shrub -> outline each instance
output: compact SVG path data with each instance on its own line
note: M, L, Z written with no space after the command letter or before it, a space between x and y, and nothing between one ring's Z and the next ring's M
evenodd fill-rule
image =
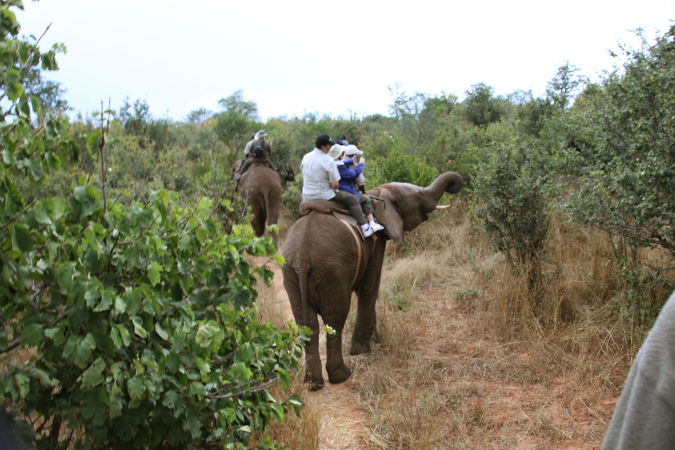
M477 204L476 213L496 250L503 252L511 266L527 273L528 285L533 288L541 278L541 263L549 223L544 192L547 181L547 175L539 169L543 166L534 159L534 152L527 148L521 148L516 144L511 142L502 145L501 149L490 156L487 161L481 164L474 179L473 191Z
M587 175L582 178L582 187L570 208L576 218L585 223L593 224L624 240L628 247L662 247L675 257L675 197L675 144L672 131L675 126L675 100L672 94L675 83L675 27L671 27L668 33L650 47L645 43L643 48L636 51L625 50L627 61L624 74L615 73L606 80L601 89L588 99L585 121L591 124L593 146L590 152L582 153L577 160Z
M288 409L300 406L298 399L277 400L268 389L278 380L287 385L301 355L304 333L293 326L287 333L257 321L254 303L256 275L269 282L272 273L265 267L253 270L244 255L266 255L275 252L270 238L255 238L249 226L234 226L228 234L217 217L220 209L229 205L203 198L188 208L180 206L177 195L159 190L127 205L107 199L106 191L84 182L66 194L46 195L40 189L24 190L23 185L40 186L47 176L56 172L77 149L72 141L63 137L67 122L64 117L45 115L39 97L30 95L22 85L28 70L55 69L55 48L42 54L34 40L17 40L19 26L10 8L23 6L19 0L0 2L3 77L0 81L0 140L3 144L3 159L0 168L0 259L2 263L0 293L0 354L4 357L0 383L0 401L18 421L29 425L37 448L104 447L177 448L232 447L245 448L252 434L276 419L283 419ZM105 149L105 137L99 129L87 139Z
M365 175L368 181L368 187L374 187L381 184L391 182L406 182L415 184L421 186L428 186L434 179L438 175L436 169L428 166L418 158L412 156L397 150L393 150L384 158L378 159L371 165L367 162L366 164Z

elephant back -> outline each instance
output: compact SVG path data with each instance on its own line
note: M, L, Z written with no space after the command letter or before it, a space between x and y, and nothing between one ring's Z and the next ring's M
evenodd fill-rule
M338 202L330 200L314 200L312 201L305 201L300 204L299 209L300 216L304 216L314 211L324 214L329 214L336 212L349 215L350 211L343 205Z
M251 166L242 176L237 190L242 192L251 191L276 191L281 192L281 179L278 173L270 168L264 163L254 162Z

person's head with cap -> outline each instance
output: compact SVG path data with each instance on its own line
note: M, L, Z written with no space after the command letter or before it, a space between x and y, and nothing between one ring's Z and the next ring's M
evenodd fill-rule
M334 144L330 149L327 154L330 157L335 160L339 159L343 156L345 149L345 147L339 144Z
M316 148L321 150L325 152L328 152L329 150L335 143L329 136L325 134L320 134L316 139L315 144Z
M260 139L268 136L268 133L264 130L260 130L254 134L254 139Z
M360 156L358 157L363 156L363 152L360 150L354 145L351 144L346 147L344 154L347 157Z

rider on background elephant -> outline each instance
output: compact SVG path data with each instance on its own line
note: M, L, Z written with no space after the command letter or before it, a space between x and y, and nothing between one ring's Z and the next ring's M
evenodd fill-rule
M387 239L403 242L404 232L412 230L428 218L428 214L437 209L439 200L444 193L458 193L464 185L461 176L453 171L440 174L427 188L407 183L388 183L367 192L381 199L374 203L377 220L385 226L385 230L367 239L361 239L346 222L330 213L330 209L320 210L320 202L302 203L301 216L288 230L282 253L287 263L282 267L284 282L296 323L310 328L313 332L305 347L306 360L305 379L312 390L320 389L324 383L319 352L319 317L336 332L326 335L326 368L330 383L339 383L349 379L351 371L344 362L342 352L342 335L345 322L350 309L352 291L358 296L357 316L351 342L351 354L370 352L370 341L376 326L376 306ZM325 136L317 145L324 144L330 147L329 137Z
M245 160L241 164L235 176L235 180L239 181L248 168L255 162L261 162L268 165L270 169L275 170L270 158L271 154L271 143L265 139L269 134L264 130L260 130L254 134L252 139L247 142L244 149Z

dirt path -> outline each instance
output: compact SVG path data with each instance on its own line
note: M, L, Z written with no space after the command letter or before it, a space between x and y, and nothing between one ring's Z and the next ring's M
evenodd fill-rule
M353 371L352 377L345 383L334 385L327 382L322 390L307 394L314 407L309 409L320 424L318 449L412 448L447 448L590 449L599 448L617 397L606 385L607 376L602 362L594 363L592 355L578 355L541 350L517 342L499 342L483 331L485 314L460 296L469 284L465 279L451 280L447 274L428 275L429 280L410 280L410 274L433 272L433 261L425 264L425 260L402 261L403 271L395 264L388 267L380 295L389 299L380 312L380 341L366 357L346 358ZM261 298L275 305L275 314L280 324L293 320L279 265L266 261L275 274L272 285ZM325 377L325 335L322 330L320 345ZM350 330L346 328L344 349L349 349ZM434 280L445 280L443 285L435 284ZM453 276L461 278L458 270Z
M365 438L367 434L365 412L357 407L352 390L353 377L344 383L336 385L326 382L324 388L319 391L310 393L313 398L320 406L321 414L319 444L319 449L367 449ZM278 313L282 316L284 321L294 321L287 295L283 285L281 269L276 263L268 263L275 274L272 284L272 292ZM325 369L325 334L322 329L320 339L320 350L322 362L324 379L328 379ZM344 342L344 348L348 348L348 342Z

